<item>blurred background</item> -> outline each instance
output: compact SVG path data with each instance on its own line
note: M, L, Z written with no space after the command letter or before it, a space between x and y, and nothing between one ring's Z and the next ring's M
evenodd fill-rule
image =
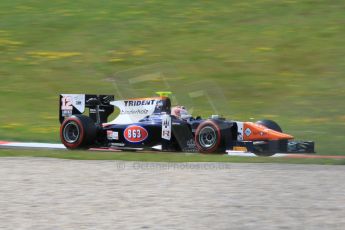
M316 141L317 152L321 154L344 154L345 144L345 2L340 0L327 1L323 0L280 1L268 0L195 1L189 0L161 1L149 0L145 1L69 0L44 1L34 0L1 0L0 5L0 140L59 142L58 101L59 93L88 93L113 94L119 99L135 96L153 96L155 91L164 90L172 91L174 104L182 104L190 108L194 115L208 116L217 113L234 120L255 120L266 118L277 121L285 132L293 134L297 139Z

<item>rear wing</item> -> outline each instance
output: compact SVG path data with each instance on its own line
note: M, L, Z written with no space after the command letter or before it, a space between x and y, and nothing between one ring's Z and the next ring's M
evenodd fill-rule
M60 94L59 101L59 120L61 124L67 117L74 115L83 114L87 112L85 108L89 108L88 116L96 122L103 123L107 122L108 117L114 110L114 106L109 103L114 100L114 95L107 95L85 94ZM97 109L99 113L99 119L97 116Z

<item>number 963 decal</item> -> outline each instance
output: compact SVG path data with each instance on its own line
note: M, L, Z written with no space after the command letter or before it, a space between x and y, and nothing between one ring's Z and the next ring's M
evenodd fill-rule
M148 133L146 129L140 126L134 125L130 125L132 126L128 126L124 131L124 135L125 139L129 142L136 143L144 141L148 136Z

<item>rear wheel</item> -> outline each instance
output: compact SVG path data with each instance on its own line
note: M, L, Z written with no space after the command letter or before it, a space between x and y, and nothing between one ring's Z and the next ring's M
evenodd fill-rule
M86 149L90 147L94 142L96 137L97 129L95 124L93 120L87 116L81 115L75 115L65 119L60 128L60 137L63 144L69 149Z
M199 125L195 133L195 140L196 146L199 152L206 153L212 153L217 152L220 150L221 142L221 130L219 126L216 122L210 120L204 122Z

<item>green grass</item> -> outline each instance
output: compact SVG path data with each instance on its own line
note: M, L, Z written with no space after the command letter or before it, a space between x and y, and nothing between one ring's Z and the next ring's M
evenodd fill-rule
M345 159L290 159L284 158L262 157L243 157L223 155L188 154L180 153L163 153L157 152L153 153L143 152L105 152L83 151L50 150L26 150L0 149L0 157L45 157L65 159L84 160L114 160L133 161L156 162L217 162L248 163L277 163L300 164L316 164L339 165L345 165Z
M298 139L315 140L318 154L345 154L345 26L345 4L342 0L327 1L323 0L279 1L270 0L194 1L183 0L167 1L105 1L77 0L73 1L1 0L0 8L0 139L11 140L59 142L57 114L58 96L62 92L75 93L92 93L113 94L124 97L153 95L155 90L172 90L175 94L174 103L180 103L192 108L193 114L207 116L217 112L230 119L243 120L267 118L276 120L286 132L294 135ZM193 98L187 93L204 89L204 96ZM148 81L135 83L127 80L143 76L148 77ZM212 101L208 103L206 93ZM114 81L119 90L115 88Z

